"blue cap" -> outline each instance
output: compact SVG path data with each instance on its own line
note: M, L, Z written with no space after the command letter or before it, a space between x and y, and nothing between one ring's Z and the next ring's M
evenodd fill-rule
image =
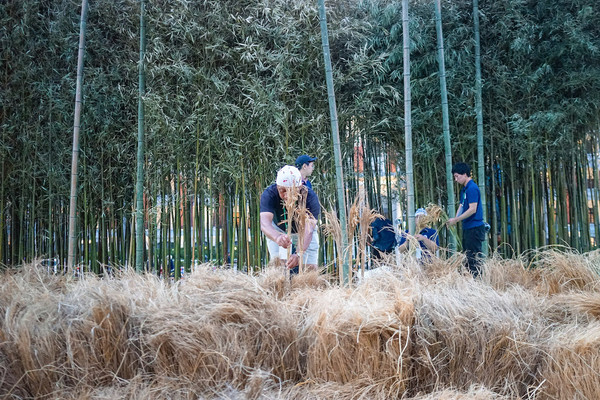
M311 157L307 155L302 155L297 158L295 163L298 168L300 169L302 166L303 165L317 160L317 158L315 157Z

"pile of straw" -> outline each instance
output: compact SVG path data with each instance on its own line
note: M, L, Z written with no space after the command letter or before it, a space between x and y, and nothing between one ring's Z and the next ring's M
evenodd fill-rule
M279 269L269 269L254 277L228 270L203 268L176 284L132 273L105 279L88 276L78 279L50 276L33 264L18 272L5 272L0 279L0 398L61 398L70 399L145 398L314 399L600 399L600 330L599 253L581 255L551 250L521 259L505 260L493 257L485 262L483 278L475 280L457 268L461 257L421 265L408 256L364 280L357 287L341 287L315 272L286 279Z

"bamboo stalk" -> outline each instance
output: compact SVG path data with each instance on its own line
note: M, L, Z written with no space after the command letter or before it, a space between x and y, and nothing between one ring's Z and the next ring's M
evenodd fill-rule
M145 66L144 62L146 47L145 6L145 0L140 0L140 47L138 67L138 123L137 146L137 163L136 186L136 207L135 211L136 223L136 248L135 269L139 272L143 271L145 242L144 215L143 203L144 181L145 172L144 169L144 157L145 151L144 147L145 127L144 128L145 118L144 100L145 92Z
M444 51L444 44L442 27L441 8L441 0L434 0L435 10L437 41L439 72L442 112L442 126L444 142L446 175L446 181L448 196L447 202L448 215L454 216L456 212L455 205L455 199L452 170L452 156L451 139L449 123L448 97L446 81L446 75ZM451 235L449 246L452 251L456 247ZM415 234L411 230L410 234Z
M181 196L180 192L181 184L181 164L180 157L177 157L177 163L176 176L173 180L172 194L173 198L172 204L173 208L172 217L173 215L173 225L174 229L173 233L174 243L174 278L177 282L181 277L181 256L180 252L181 246Z
M68 268L71 272L75 265L77 238L77 220L76 216L77 198L77 175L79 152L79 142L80 120L82 104L83 63L85 44L85 36L88 6L87 0L82 0L80 24L80 30L77 69L76 96L74 118L73 148L72 153L71 176L70 202L69 210L69 229L68 252Z
M338 126L337 110L335 98L333 77L326 17L325 4L324 0L318 0L319 10L319 14L323 52L330 113L331 127L333 143L336 174L336 183L338 202L340 223L342 230L342 248L347 247L346 226L346 204L343 173L342 166L342 159ZM342 267L343 272L344 284L348 284L350 270L349 265L344 260Z

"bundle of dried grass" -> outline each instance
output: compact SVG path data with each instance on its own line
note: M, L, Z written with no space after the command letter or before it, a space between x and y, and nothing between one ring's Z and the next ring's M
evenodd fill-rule
M135 343L135 335L129 322L130 302L123 294L123 289L112 290L93 277L88 277L71 286L65 278L47 277L51 283L55 279L62 280L60 293L45 292L46 284L43 280L31 281L27 277L33 275L29 272L24 275L26 279L13 287L6 311L0 330L2 338L0 349L11 374L18 376L18 389L33 397L52 394L59 382L67 386L76 384L103 385L118 379L128 379L136 375L140 366L139 343ZM8 377L0 389L1 393L12 393L15 388L9 387L12 378ZM34 298L28 296L36 291L38 295ZM23 299L27 299L27 303L22 303ZM40 293L40 288L45 294Z
M358 194L354 200L350 208L349 213L347 229L348 233L348 249L347 253L348 257L348 265L351 266L350 271L350 281L354 280L353 279L353 274L356 268L353 267L353 257L354 249L356 249L356 261L360 260L360 249L355 244L355 240L356 232L360 222L361 208L364 208L364 203L360 201Z
M431 227L437 230L446 222L448 218L446 213L440 206L436 204L431 203L426 206L426 210L427 214L419 217L416 226L416 232L420 232L423 228L427 227Z
M302 196L301 196L300 192L301 186L294 185L286 188L286 197L284 200L284 205L286 212L286 219L284 222L287 227L286 235L291 238L292 232L292 227L295 222L294 218L297 212L298 203ZM286 259L289 259L291 255L292 247L293 246L289 246L287 250L287 255ZM290 272L286 270L286 276ZM300 257L300 262L302 262L302 257ZM300 234L297 236L301 236Z
M352 281L354 272L361 270L361 279L364 275L365 267L367 263L367 244L371 236L371 223L378 218L384 217L369 207L368 202L364 197L364 192L360 191L355 198L350 208L347 228L348 238L348 245L346 249L342 249L341 242L342 233L340 224L335 211L331 212L324 210L327 222L324 226L324 230L325 234L332 237L338 249L338 265L342 262L345 253L348 258L349 266L356 265L350 271L349 279ZM341 269L339 269L339 282L343 282L341 273ZM356 256L353 263L353 249L356 249Z
M372 222L379 218L385 218L380 214L375 211L376 210L370 208L367 200L363 199L361 203L361 207L359 224L360 228L359 239L359 248L361 272L361 277L364 277L365 270L367 262L366 260L367 252L367 244L372 238ZM363 195L364 197L364 190Z
M305 271L303 258L304 252L304 237L307 229L312 229L313 223L316 227L316 222L306 206L307 198L308 193L306 187L302 187L299 193L295 208L293 211L293 218L297 231L298 242L297 246L299 258L299 271L302 275Z
M557 330L548 340L547 348L548 356L544 358L542 369L540 373L541 387L541 398L556 399L600 399L600 321L594 321L587 324L575 323L567 325Z
M323 226L323 232L328 236L332 237L335 245L337 258L336 262L338 275L338 282L343 282L342 269L344 253L345 249L343 249L342 242L342 230L341 225L336 213L335 209L332 208L332 211L329 211L323 208L323 213L325 217L325 222Z
M206 269L192 275L176 287L172 297L174 302L167 308L160 304L150 306L143 313L144 324L141 334L142 345L148 361L148 366L155 374L183 377L208 388L228 384L234 387L245 387L252 371L260 370L267 371L282 380L298 379L299 359L296 324L287 308L263 290L255 278L240 273L220 271L216 273Z
M523 395L534 382L536 366L541 355L534 345L538 339L538 334L543 331L543 322L540 317L546 305L536 296L520 288L516 287L503 293L495 292L488 286L468 276L447 275L445 280L438 280L434 283L421 280L415 292L420 294L415 301L415 312L417 320L414 328L415 364L415 377L412 388L429 392L441 387L453 387L464 391L474 384L480 384L501 394L517 397Z
M484 282L499 291L504 291L516 285L520 286L526 289L531 290L535 289L539 284L540 280L540 271L536 269L527 268L527 263L524 258L502 259L498 252L485 260L481 265L482 273L479 278Z
M62 379L59 370L64 368L65 361L64 354L66 349L60 340L61 333L59 329L57 305L61 297L60 293L54 293L34 284L28 291L27 283L34 283L28 277L11 276L4 280L0 290L2 299L0 317L0 395L4 398L35 398L49 395L53 390L53 383Z
M140 398L324 399L445 398L598 398L600 385L600 303L593 276L585 272L595 268L595 255L557 255L576 263L576 267L554 266L551 252L533 263L541 268L525 268L523 260L488 259L481 280L459 272L457 265L438 260L428 265L407 257L398 264L375 270L380 274L364 281L356 290L329 285L327 277L312 271L289 280L268 270L258 277L204 266L182 281L171 285L154 277L127 273L107 279L83 276L77 281L46 275L30 267L19 273L4 273L0 280L0 398ZM548 296L548 275L558 282L559 293ZM535 284L537 274L545 274L543 290Z
M371 286L363 286L355 290L336 288L325 291L309 291L304 295L298 292L293 300L296 305L301 305L301 341L306 349L306 378L312 382L335 382L344 384L364 379L371 383L376 382L397 398L403 393L408 375L410 352L409 330L414 318L412 301L408 295L397 292L386 292L378 290Z
M451 279L456 279L459 275L470 276L470 274L463 268L465 260L465 255L462 253L458 253L454 252L449 258L444 259L437 257L432 257L420 260L417 265L421 266L425 279L436 281L451 275Z
M576 293L571 293L554 296L551 301L561 310L568 310L573 314L577 320L581 320L583 315L593 319L600 319L600 293L596 292L582 292Z
M538 290L544 294L550 295L572 290L596 291L600 286L600 252L596 251L584 254L579 254L569 250L561 250L554 248L537 250L533 256L534 260L533 265L540 270L541 281Z

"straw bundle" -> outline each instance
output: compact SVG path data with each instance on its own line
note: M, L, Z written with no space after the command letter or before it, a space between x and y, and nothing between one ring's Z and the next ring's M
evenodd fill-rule
M294 301L299 305L305 297L302 315L301 337L307 348L306 377L313 382L335 382L343 384L360 380L381 385L396 396L403 393L409 365L409 355L410 351L408 337L410 327L414 318L412 301L409 297L400 293L377 291L370 287L364 286L354 291L339 288L321 292L309 291L303 297L299 292Z
M428 227L438 227L448 219L446 214L442 208L439 205L431 203L427 205L426 210L427 214L419 217L417 222L416 228L416 232L420 232L423 228Z
M286 234L291 237L292 230L292 226L294 222L294 217L296 214L296 210L298 206L298 201L300 198L300 187L294 185L294 186L286 188L287 195L284 201L284 205L286 213L286 218L285 222L287 225L287 229ZM289 259L291 255L291 245L287 250L287 259Z
M537 256L534 269L524 267L524 261L493 258L484 264L485 274L478 280L458 270L459 255L451 262L419 263L409 257L400 258L400 263L377 269L354 290L329 284L328 277L312 271L289 280L267 268L258 278L231 271L203 267L174 285L154 277L127 273L106 280L84 276L77 281L48 275L28 266L23 272L0 275L0 397L6 398L173 399L381 399L402 398L429 399L600 398L600 300L595 282L595 254L577 255L547 252ZM559 290L548 297L549 287ZM545 279L539 286L536 280L542 275Z
M306 187L302 187L303 190L299 191L298 199L290 209L293 210L293 220L296 225L298 241L297 242L297 250L299 258L299 271L301 274L305 272L303 256L304 254L304 234L313 221L316 225L316 221L307 208L306 204L308 193Z
M561 251L554 249L538 251L536 255L538 258L534 265L541 271L541 282L538 289L543 293L549 295L572 290L581 290L594 291L599 288L600 278L600 252L596 251L583 255L568 251Z
M497 254L489 258L481 265L482 273L479 278L483 282L489 285L496 290L503 291L507 290L516 285L520 286L525 289L532 290L538 286L540 282L540 271L536 269L527 269L527 263L523 258L509 259L503 259Z
M568 311L576 316L573 317L581 321L583 316L587 316L590 319L600 319L600 293L596 292L581 292L579 293L569 293L567 294L554 296L552 300L556 307L564 311Z
M543 331L538 317L545 306L540 299L521 289L515 288L503 293L495 292L485 285L468 277L448 275L444 281L440 280L434 283L422 282L415 292L420 294L415 300L415 313L417 317L414 340L415 352L415 373L414 388L431 391L441 387L452 387L465 390L472 384L480 384L499 393L522 395L530 385L540 353L530 343L535 343L538 332Z
M54 293L45 291L47 287L41 282L28 279L36 273L28 270L23 279L3 280L3 283L15 283L9 296L7 286L3 285L3 296L6 300L6 319L2 321L1 333L2 343L0 349L9 368L10 374L20 375L19 389L34 397L51 394L59 381L68 386L75 383L88 384L106 384L117 378L128 379L136 374L140 359L128 319L130 314L127 300L119 296L122 290L111 292L91 278L81 281L74 292L62 293L64 286L60 283L61 292ZM2 393L13 393L10 376L0 388ZM49 278L50 283L60 278Z
M328 236L332 237L333 241L334 241L337 255L336 260L338 275L339 282L343 282L342 269L344 253L345 249L342 248L342 229L338 218L335 210L329 211L323 208L323 213L326 221L323 225L323 232Z
M558 399L600 399L600 321L594 321L588 324L575 323L564 326L555 332L549 339L547 351L548 355L544 360L541 376L543 384L541 391L541 398Z
M234 387L245 386L252 371L262 370L286 380L298 377L298 362L297 333L295 324L286 308L261 288L254 278L234 272L213 272L202 270L179 285L177 292L172 295L173 302L168 308L161 304L152 304L144 311L141 337L143 346L153 372L160 375L181 376L210 388L230 382Z

